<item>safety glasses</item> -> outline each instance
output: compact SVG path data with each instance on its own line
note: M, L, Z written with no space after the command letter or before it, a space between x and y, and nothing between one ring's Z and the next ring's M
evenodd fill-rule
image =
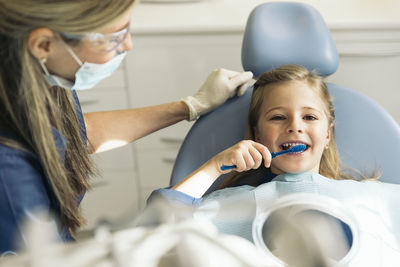
M101 52L109 52L114 50L118 48L125 40L130 33L130 23L129 25L120 31L112 33L106 34L98 33L94 32L83 34L76 34L60 33L65 38L71 40L84 40L90 42L92 46L96 47Z

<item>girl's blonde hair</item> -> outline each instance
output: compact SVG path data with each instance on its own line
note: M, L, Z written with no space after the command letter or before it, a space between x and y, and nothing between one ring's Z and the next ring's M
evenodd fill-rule
M320 97L325 107L324 111L327 117L329 126L332 125L331 130L331 138L327 149L325 149L322 155L319 168L319 173L326 177L334 179L355 179L355 176L350 174L341 172L340 167L340 160L335 140L335 128L334 123L335 119L335 115L333 103L327 87L322 77L318 75L315 71L308 71L305 67L297 65L284 65L265 73L260 76L254 86L250 104L248 118L247 139L255 140L255 136L254 129L257 125L261 110L265 94L278 83L282 83L294 81L299 81L307 83ZM222 188L234 185L244 177L258 172L250 169L250 171L241 173L234 172L228 175L222 183L220 187ZM260 168L266 168L262 164Z
M82 34L96 31L118 18L133 5L134 0L56 0L52 1L44 0L20 0L16 1L0 0L0 128L12 132L16 139L1 138L0 142L10 147L32 152L38 156L44 171L58 201L58 206L62 222L72 234L85 222L77 205L80 195L89 187L87 179L95 171L82 138L83 130L80 125L76 113L76 104L70 91L57 87L48 88L38 61L29 51L27 42L30 32L36 28L45 27L57 33L63 33ZM66 152L64 162L60 157L52 133L52 126L67 138Z

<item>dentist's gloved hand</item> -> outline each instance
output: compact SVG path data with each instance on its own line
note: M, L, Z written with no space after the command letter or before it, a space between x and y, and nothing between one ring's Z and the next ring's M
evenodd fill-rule
M201 115L207 113L225 102L229 97L233 97L236 94L240 96L244 94L253 76L252 72L239 72L222 69L217 69L210 74L205 82L195 95L183 98L182 100L189 108L190 112L189 121L196 120Z

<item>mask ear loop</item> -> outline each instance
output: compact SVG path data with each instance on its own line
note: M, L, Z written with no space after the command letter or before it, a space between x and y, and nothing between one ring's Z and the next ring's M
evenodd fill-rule
M83 64L82 62L76 55L68 45L64 42L62 42L64 46L68 52L81 67Z
M45 65L46 61L47 63L47 58L41 58L40 60L39 58L39 63L42 69L47 77L52 77L55 81L58 86L62 87L61 84L56 77L52 76L49 72L46 66Z
M50 74L47 69L45 65L46 61L47 63L47 58L41 58L40 60L39 58L39 62L40 64L42 69L46 75L50 75Z
M69 46L64 40L61 36L61 35L57 33L57 36L59 40L60 40L62 44L66 49L67 51L74 59L79 65L80 66L84 65L83 64L82 62L76 55Z

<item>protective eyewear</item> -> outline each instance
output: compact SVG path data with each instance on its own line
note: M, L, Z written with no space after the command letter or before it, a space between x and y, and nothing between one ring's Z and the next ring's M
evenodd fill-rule
M87 40L100 51L105 52L109 52L118 48L125 40L130 33L130 23L128 26L121 30L117 32L106 34L98 33L94 32L83 34L74 34L62 33L61 35L65 38L71 40Z

